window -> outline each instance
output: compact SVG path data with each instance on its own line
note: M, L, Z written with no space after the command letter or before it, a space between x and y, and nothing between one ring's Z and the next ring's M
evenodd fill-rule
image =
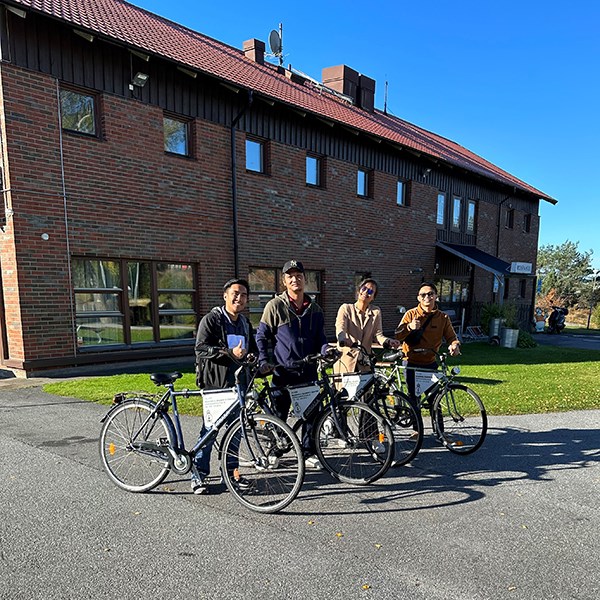
M398 179L397 184L397 192L396 197L397 205L403 206L407 206L406 193L406 186L404 181Z
M467 209L467 218L466 231L469 233L474 233L475 231L476 204L475 200L468 200Z
M284 291L282 280L281 268L256 268L252 267L249 269L248 280L251 290L249 301L249 305L250 319L254 327L258 327L263 310L268 301L276 295ZM320 301L322 285L321 271L313 271L305 270L305 292L318 303L322 306Z
M460 230L461 226L461 215L462 201L460 197L455 196L453 199L452 218L452 228L456 230Z
M523 279L519 280L519 296L522 300L526 298L527 284L527 279Z
M530 233L531 229L532 215L528 213L526 213L525 215L524 213L523 226L523 231L526 233Z
M196 310L195 269L190 264L141 262L121 260L86 259L73 259L73 278L75 295L77 344L82 349L97 349L105 346L142 344L193 340L196 326Z
M436 221L437 225L444 226L445 224L445 203L446 197L444 193L438 193L437 210L437 214Z
M439 301L443 303L464 303L468 302L469 296L469 283L466 281L446 279L438 281Z
M97 135L95 107L95 97L94 95L67 89L60 89L61 120L63 129L93 136Z
M323 158L314 156L308 155L306 157L306 184L311 186L322 187L323 185Z
M358 169L357 174L357 195L363 197L369 197L370 179L370 174L368 170L362 169Z
M513 208L509 208L508 210L507 208L506 214L505 227L508 229L513 229L514 227L514 214L515 212Z
M504 279L504 288L503 299L506 300L510 297L509 296L510 279L506 277Z
M164 140L164 152L186 156L190 156L189 131L189 123L172 117L163 116Z
M266 173L265 160L265 142L249 139L248 139L246 141L246 170L259 173Z

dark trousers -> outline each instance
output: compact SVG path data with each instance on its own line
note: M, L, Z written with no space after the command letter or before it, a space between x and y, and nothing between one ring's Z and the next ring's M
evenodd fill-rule
M438 365L435 361L425 364L415 363L408 361L404 361L403 366L408 367L405 371L405 379L408 390L408 397L411 404L415 410L419 419L421 420L421 425L423 425L421 412L418 405L418 397L415 393L415 373L414 369L435 371L438 369ZM443 425L438 422L439 431L443 429ZM429 406L430 414L432 416L431 406ZM413 429L417 430L416 425Z

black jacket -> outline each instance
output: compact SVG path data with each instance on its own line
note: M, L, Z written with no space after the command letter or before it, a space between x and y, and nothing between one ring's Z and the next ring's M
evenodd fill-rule
M231 387L235 384L235 371L238 365L228 356L221 354L219 350L227 347L227 341L226 318L221 307L215 307L203 317L198 328L195 345L197 384L200 389L216 389ZM252 326L244 315L238 315L244 326L246 342L246 347L250 353L256 354L257 350Z

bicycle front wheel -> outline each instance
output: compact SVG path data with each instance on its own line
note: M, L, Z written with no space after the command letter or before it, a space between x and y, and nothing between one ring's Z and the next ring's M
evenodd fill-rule
M393 432L394 442L394 458L392 466L401 466L407 464L417 455L421 448L423 440L423 422L405 394L394 389L389 393L376 395L369 405L373 408L389 422Z
M165 449L166 444L173 445L171 430L168 426L165 417L159 413L147 420L154 408L153 404L141 399L132 399L121 404L109 414L103 424L100 435L100 454L103 467L112 481L118 486L130 492L144 492L152 489L163 481L170 470Z
M314 428L314 437L318 458L329 473L341 481L357 485L364 485L374 482L385 474L392 462L394 455L394 437L389 423L373 409L361 402L341 402L336 405L335 409L338 423L336 423L331 410L325 411Z
M300 443L290 427L278 418L265 414L249 414L244 424L238 419L228 428L223 441L221 455L221 469L227 488L241 504L252 510L264 513L278 512L288 506L298 495L304 479L305 467Z
M483 443L487 430L487 416L485 408L479 396L471 389L461 384L451 383L435 398L432 408L432 421L433 429L438 438L450 451L459 454L469 454L477 450Z

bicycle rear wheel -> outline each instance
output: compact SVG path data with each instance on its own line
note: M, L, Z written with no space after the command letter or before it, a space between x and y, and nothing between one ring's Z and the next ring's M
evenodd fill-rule
M332 416L332 407L323 413L315 427L313 433L318 457L327 471L341 481L357 485L364 485L374 482L385 474L392 462L394 454L394 440L391 428L387 421L373 409L361 402L340 402L335 408L338 419L343 431L339 430Z
M479 396L471 389L461 384L451 383L435 398L432 408L432 423L433 429L438 438L450 451L459 454L469 454L477 450L483 443L487 430L487 416L485 408Z
M164 416L160 414L155 415L142 427L154 408L150 402L140 399L132 399L121 404L106 417L100 433L99 446L102 464L110 479L118 486L130 492L145 492L160 484L165 478L170 469L164 448L166 444L173 445L171 431ZM145 448L140 448L140 443L145 443Z
M305 466L299 441L289 426L276 417L265 414L250 414L243 426L241 420L236 420L227 430L221 447L221 468L226 486L239 503L252 510L264 513L278 512L288 506L298 495L304 479Z
M400 391L394 390L387 394L379 394L372 399L370 405L389 422L393 432L394 442L394 459L391 466L401 466L410 462L420 451L423 441L423 422L410 402L408 397Z

